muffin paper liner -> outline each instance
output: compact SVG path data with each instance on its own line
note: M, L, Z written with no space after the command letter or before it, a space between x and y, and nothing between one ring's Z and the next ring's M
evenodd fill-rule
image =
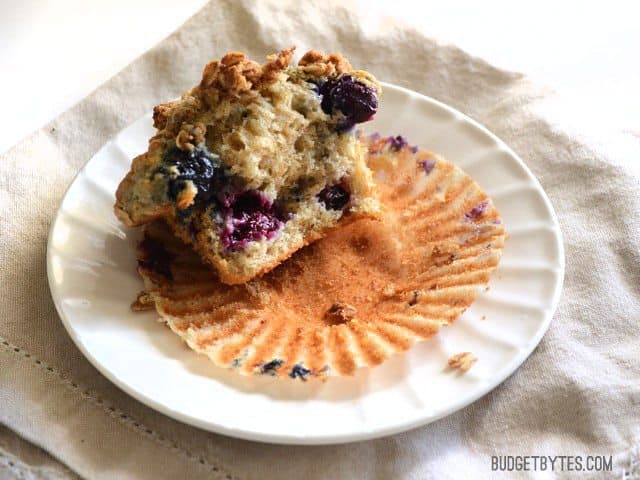
M244 375L256 374L305 380L314 377L352 375L358 368L378 365L392 355L407 350L417 341L427 339L452 322L471 305L480 289L487 284L500 259L506 234L498 213L490 199L470 177L453 164L430 152L412 147L401 137L382 138L375 135L362 138L368 150L367 162L374 173L384 211L382 220L360 219L333 231L327 237L304 248L271 272L242 285L224 285L189 247L173 236L169 227L158 222L146 226L144 237L138 248L139 271L146 283L136 307L154 306L167 325L195 351L206 355L218 366L231 368Z

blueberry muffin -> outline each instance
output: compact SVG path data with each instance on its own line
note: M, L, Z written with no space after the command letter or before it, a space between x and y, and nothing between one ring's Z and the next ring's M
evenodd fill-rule
M377 111L381 87L370 73L353 69L345 58L338 54L324 55L315 51L308 52L294 66L291 48L268 57L262 66L236 51L206 65L200 85L184 93L180 99L155 107L153 118L157 133L150 141L148 151L134 159L131 168L116 192L115 214L127 226L140 226L160 217L210 265L216 268L220 281L230 284L243 283L272 269L302 247L320 238L337 226L357 218L379 216L379 206L361 142L354 133L354 125L371 119Z
M462 170L438 155L409 144L404 137L374 135L362 138L368 150L368 164L378 182L382 221L361 218L329 233L324 238L296 252L289 260L270 272L243 285L225 285L162 223L155 222L145 227L144 239L138 246L138 269L146 285L133 306L134 310L155 308L162 320L194 350L209 357L215 364L245 375L253 374L302 380L354 374L358 368L375 366L453 323L485 287L500 260L506 235L500 216L488 195ZM470 368L472 362L468 359L460 365Z

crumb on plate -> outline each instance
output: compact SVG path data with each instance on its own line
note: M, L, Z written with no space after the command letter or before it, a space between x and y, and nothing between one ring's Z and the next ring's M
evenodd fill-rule
M470 352L463 352L451 356L448 360L448 366L452 368L457 368L463 372L467 372L475 363L477 361L477 357Z

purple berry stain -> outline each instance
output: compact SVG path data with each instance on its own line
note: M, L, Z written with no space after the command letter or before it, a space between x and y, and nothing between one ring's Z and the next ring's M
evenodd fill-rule
M401 135L396 135L398 136L392 137L394 136L388 137L387 141L389 145L389 148L394 151L399 151L404 148L408 146L408 143L406 139Z
M418 164L422 169L425 173L427 175L429 175L434 168L436 164L435 160L428 159L426 160L422 160L418 162Z
M265 239L270 239L276 237L278 231L290 217L282 211L277 205L272 202L260 191L250 190L242 193L229 195L221 202L224 221L224 226L220 236L225 249L234 252L244 249L250 242Z
M294 365L294 366L289 374L290 377L294 379L298 378L304 381L306 381L309 374L311 374L311 370L305 368L300 364L299 364Z
M323 189L318 195L319 200L324 203L326 210L342 210L350 200L350 194L340 183L335 185L329 186Z
M472 208L469 212L465 214L465 220L470 221L476 220L482 216L483 216L487 209L488 205L488 201L484 201Z
M283 360L279 359L275 359L271 361L263 364L262 364L260 369L260 373L263 374L271 375L275 375L275 372L281 367L284 362Z
M345 118L339 125L339 129L343 131L348 129L357 123L361 123L370 120L376 113L378 106L378 101L375 89L369 87L362 83L357 81L351 75L342 75L340 78L328 80L319 87L319 94L322 96L321 107L324 112L331 115L336 111L341 111Z

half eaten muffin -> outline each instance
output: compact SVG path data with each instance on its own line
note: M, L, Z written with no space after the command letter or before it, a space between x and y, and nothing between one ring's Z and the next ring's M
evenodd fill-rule
M116 192L115 214L127 226L138 226L163 217L176 235L189 244L209 264L215 267L222 282L230 284L243 283L274 268L300 248L321 237L340 224L362 216L378 217L379 209L370 172L366 165L364 151L353 131L356 124L371 119L376 112L381 88L373 76L366 72L352 69L348 61L338 54L325 55L311 50L295 65L291 65L292 48L269 57L262 66L236 51L206 65L200 85L184 93L180 99L154 107L154 125L158 132L151 140L148 151L134 159L131 168Z

